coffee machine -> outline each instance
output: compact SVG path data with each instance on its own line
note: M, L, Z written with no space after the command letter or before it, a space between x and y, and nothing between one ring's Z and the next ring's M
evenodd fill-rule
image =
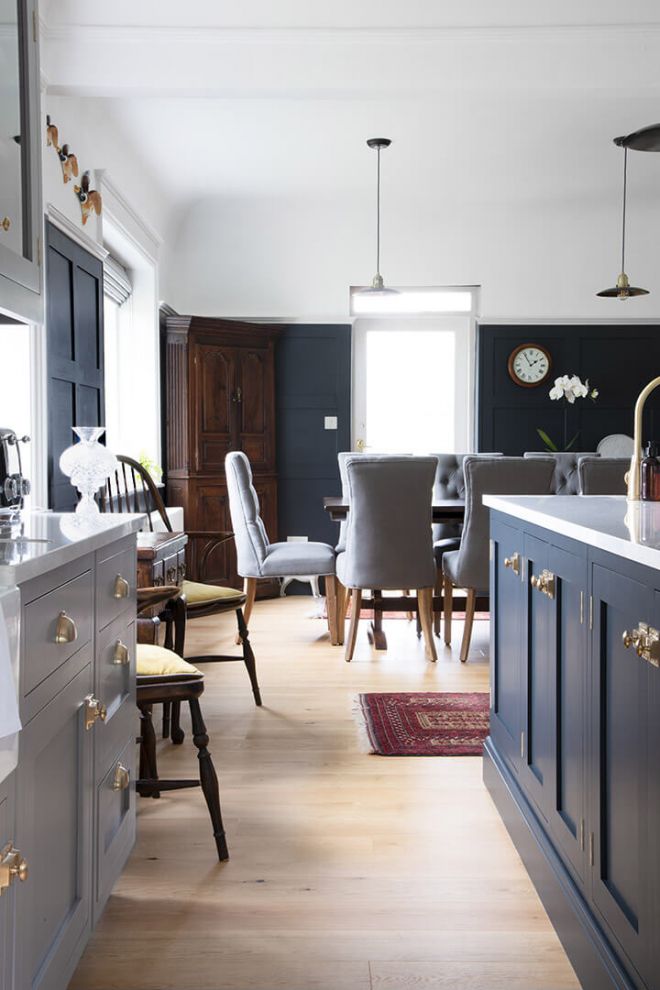
M30 482L24 477L21 456L21 445L29 442L30 438L25 436L19 438L13 430L0 427L0 517L5 520L17 517L24 505L24 497L29 494L31 489Z

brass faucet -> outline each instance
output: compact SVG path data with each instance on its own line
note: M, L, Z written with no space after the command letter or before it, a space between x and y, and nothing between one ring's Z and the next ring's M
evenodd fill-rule
M627 475L627 501L639 501L641 497L641 472L642 450L642 419L645 403L648 397L660 384L660 377L656 377L646 385L637 398L634 414L634 448L629 471Z

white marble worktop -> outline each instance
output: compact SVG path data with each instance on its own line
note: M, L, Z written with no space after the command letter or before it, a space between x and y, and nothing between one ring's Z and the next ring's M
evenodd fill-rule
M482 503L490 508L602 550L660 570L660 503L648 502L628 502L624 496L516 496L485 495Z
M144 517L138 514L100 514L90 522L85 522L73 513L55 513L36 511L24 513L19 532L12 537L0 538L0 587L17 585L73 561L86 554L100 549L106 545L138 531L141 527Z

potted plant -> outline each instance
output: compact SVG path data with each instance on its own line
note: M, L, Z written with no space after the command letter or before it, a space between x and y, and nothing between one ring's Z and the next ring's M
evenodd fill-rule
M592 402L598 398L599 391L591 386L587 378L584 383L577 375L564 375L555 379L554 384L548 393L551 400L564 402L564 436L567 436L568 418L568 406L573 404L579 399L589 398ZM537 427L537 432L547 450L557 454L561 449L543 429ZM579 430L562 450L569 451L574 445L579 435Z

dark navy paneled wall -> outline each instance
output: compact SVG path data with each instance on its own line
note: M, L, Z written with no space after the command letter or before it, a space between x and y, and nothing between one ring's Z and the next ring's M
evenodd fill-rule
M276 356L276 409L279 539L286 540L288 536L306 536L310 539L335 544L338 532L337 524L330 521L322 507L323 496L341 494L337 457L337 452L350 449L351 423L351 325L300 325L285 326L277 345ZM337 430L325 430L325 416L337 416Z
M516 456L527 450L540 450L544 448L535 430L539 426L564 447L575 434L579 434L573 450L594 450L599 440L611 433L632 434L634 403L641 388L652 378L660 375L660 325L481 325L478 329L477 422L478 449L499 451ZM552 356L552 367L549 381L536 388L522 388L513 383L507 372L508 356L515 347L526 342L543 344ZM550 401L548 393L554 378L564 374L577 374L599 388L598 401L579 400L570 408L564 423L564 402ZM660 398L651 398L644 423L646 438L660 439Z

